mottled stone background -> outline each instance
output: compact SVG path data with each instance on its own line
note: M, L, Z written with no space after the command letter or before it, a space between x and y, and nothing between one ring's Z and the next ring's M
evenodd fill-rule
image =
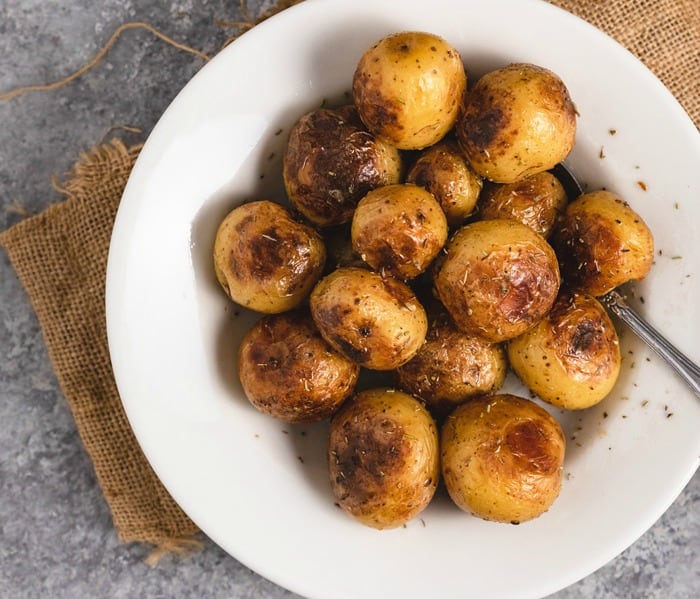
M0 597L243 597L270 598L294 596L248 570L209 541L203 550L188 557L165 557L156 568L146 565L147 547L120 544L113 530L110 515L53 374L33 310L4 254L0 253ZM48 93L31 93L0 104L0 231L20 220L23 212L35 214L61 198L51 185L51 177L66 172L80 153L97 143L111 126L119 124L140 128L144 134L123 134L124 141L141 141L176 94L203 64L200 59L170 47L142 29L125 33L100 65L67 87ZM241 20L239 3L232 0L62 0L0 0L0 92L20 85L52 81L65 76L88 61L122 22L145 21L180 41L212 55L234 31L215 24L215 20ZM700 476L696 476L662 519L627 551L593 575L556 594L555 598L688 598L700 595L699 518ZM253 17L271 6L273 1L249 1Z

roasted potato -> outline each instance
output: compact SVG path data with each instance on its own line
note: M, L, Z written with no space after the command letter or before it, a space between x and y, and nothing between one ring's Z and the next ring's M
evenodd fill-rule
M260 411L286 422L295 423L317 422L330 417L354 390L360 367L335 350L322 338L307 310L296 310L284 313L264 316L246 333L239 348L238 361L239 378L247 399Z
M555 301L560 285L560 276L556 255L545 239L525 225L512 220L496 219L475 222L464 226L453 235L446 246L446 252L436 262L434 272L434 286L439 298L461 330L493 343L513 338L523 333L546 315Z
M555 225L561 217L567 204L567 195L560 181L550 172L547 171L528 176L513 183L506 184L486 183L478 201L476 213L477 218L484 220L491 219L512 219L527 225L545 238L549 237Z
M495 182L510 183L529 175L548 170L566 157L574 146L576 127L576 110L565 85L557 75L546 69L532 64L516 63L488 73L482 77L466 95L464 109L456 125L458 141L473 169L482 176Z
M455 228L462 225L474 209L482 189L483 179L473 171L455 141L446 139L424 150L412 165L407 174L406 181L424 187L435 196L444 211L449 226Z
M329 473L332 490L341 508L361 523L379 529L395 528L404 524L420 513L428 504L434 495L439 477L439 456L437 427L427 410L414 398L402 392L386 388L365 390L344 404L331 421L328 448Z
M352 86L353 99L363 121L369 130L382 139L400 149L407 150L421 149L434 144L444 137L456 121L466 86L466 74L459 53L448 43L436 35L420 32L399 32L383 38L366 51L359 61L354 74Z
M440 441L443 480L451 498L459 507L483 519L516 524L535 518L548 510L558 496L561 488L562 468L565 452L565 439L561 426L548 412L530 400L506 394L473 399L457 407L448 417L442 427Z
M432 314L425 342L414 357L396 370L397 383L400 388L423 401L434 416L440 418L447 415L453 408L473 397L498 390L502 386L507 370L507 363L504 348L499 344L493 344L463 332L456 328L452 319L443 309Z
M583 409L597 404L608 395L617 380L621 361L618 336L611 320L603 306L592 296L564 293L559 297L548 315L534 327L507 344L508 357L512 368L526 386L546 402L565 409Z
M263 200L241 205L231 211L221 222L216 234L213 251L214 268L217 279L229 297L234 301L252 310L265 313L279 313L296 307L304 301L322 274L326 256L325 246L319 234L312 228L295 220L287 209L271 201Z
M374 370L393 370L413 357L425 340L427 329L427 318L425 310L412 291L405 283L390 277L384 278L375 272L355 267L342 267L321 279L312 292L310 298L311 314L322 335L331 346L361 366Z
M562 276L566 284L576 291L599 297L628 281L643 279L650 270L654 255L654 243L651 231L639 215L617 195L608 191L594 191L580 196L568 205L561 223L552 235L552 243L559 257Z
M368 193L358 204L352 220L351 237L354 251L374 270L405 280L411 279L424 272L446 242L448 233L446 217L435 197L422 187L410 184L398 184L378 188Z
M358 201L369 191L380 186L399 182L402 174L400 154L396 148L377 138L367 130L360 119L354 106L344 106L337 109L320 108L302 116L291 129L283 160L283 180L288 197L295 208L316 226L323 227L349 222Z

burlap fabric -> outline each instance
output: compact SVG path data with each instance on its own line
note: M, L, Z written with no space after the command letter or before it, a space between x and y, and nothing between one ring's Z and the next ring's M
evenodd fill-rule
M66 200L0 234L0 241L33 303L58 380L73 413L82 440L94 464L96 474L112 513L115 526L122 541L140 541L155 545L159 551L180 550L193 544L197 528L174 502L155 475L143 455L125 416L112 374L105 327L104 287L107 257L112 226L126 180L137 157L140 146L128 148L116 140L82 155L64 187ZM558 0L552 2L582 17L617 39L651 68L680 101L696 124L700 123L700 3L696 0ZM288 0L283 5L296 3Z

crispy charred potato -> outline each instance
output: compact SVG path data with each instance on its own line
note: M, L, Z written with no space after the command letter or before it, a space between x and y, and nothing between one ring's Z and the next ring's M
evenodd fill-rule
M426 189L410 184L399 184L378 188L370 192L359 202L352 219L351 236L354 251L376 271L405 280L411 279L424 272L446 242L448 233L446 217L435 197Z
M435 145L425 149L408 171L405 181L424 187L435 196L445 213L449 226L454 228L461 226L474 209L482 189L483 182L482 177L478 175L472 170L455 141L451 140L443 140Z
M396 370L398 384L402 389L423 401L434 416L443 417L455 407L473 397L495 391L501 387L505 378L507 367L505 351L500 344L493 344L458 330L450 316L443 309L432 315L425 343L411 360Z
M455 128L460 145L473 169L482 176L496 182L511 183L526 176L550 169L568 155L574 144L576 128L576 111L566 86L557 75L546 69L532 64L518 63L488 73L481 78L467 94L463 111Z
M218 281L232 300L255 311L266 313L279 313L296 307L305 300L322 273L326 256L325 246L319 234L310 227L294 220L287 208L270 201L262 200L241 205L230 212L221 223L216 234L213 251L214 269Z
M498 342L513 338L523 333L546 315L555 301L560 285L560 275L555 252L544 239L527 226L512 220L498 219L473 222L463 227L454 234L446 246L446 253L437 260L434 271L434 286L439 298L461 330L491 342Z
M596 404L608 395L617 380L621 361L618 336L610 318L602 305L593 296L565 293L558 298L549 314L534 327L520 336L508 342L507 349L510 363L513 369L527 387L548 403L566 409L584 409Z
M402 32L387 36L369 48L361 58L354 73L352 89L354 102L366 127L377 136L400 149L409 150L421 149L434 144L445 136L456 121L466 86L466 74L459 53L443 39L433 34L418 32Z
M427 329L427 318L425 310L409 287L404 283L391 277L383 278L378 273L355 267L342 267L320 280L310 295L311 314L322 335L331 346L358 364L372 370L393 370L413 357L425 340Z
M303 116L291 130L283 161L283 176L286 192L294 207L314 225L322 227L349 222L358 201L369 191L380 186L399 182L401 175L401 157L396 149L368 132L353 106L346 106L336 109L318 109Z
M567 284L574 290L596 296L600 296L629 281L643 279L650 270L654 255L654 245L652 233L640 216L618 196L608 191L595 191L580 196L568 205L561 223L556 229L552 237L552 243L559 257L562 276Z
M428 411L415 399L404 393L390 389L380 388L363 391L342 406L331 422L328 447L328 463L332 490L341 508L361 523L379 529L395 528L411 520L426 507L434 495L439 477L438 429Z
M441 431L441 458L443 479L450 496L459 507L483 519L517 524L537 517L549 509L560 493L565 446L564 434L558 422L546 411L532 401L511 395L503 394L472 400L459 406L446 420Z
M486 183L477 203L477 218L484 220L491 219L512 219L527 225L545 238L549 237L555 224L564 212L567 202L567 198L564 188L558 179L549 172L541 172L524 178L509 184Z
M327 344L320 334L308 311L295 311L280 314L268 315L259 320L245 335L239 348L238 361L239 378L246 396L257 409L283 421L293 423L316 422L330 417L354 390L359 373L359 367Z

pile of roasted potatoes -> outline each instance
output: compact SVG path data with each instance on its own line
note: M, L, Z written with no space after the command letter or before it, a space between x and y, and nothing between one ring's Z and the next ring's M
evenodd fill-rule
M469 86L461 55L443 38L424 32L399 32L377 41L359 60L352 82L352 103L334 108L321 107L301 116L290 131L283 162L283 179L291 208L262 198L234 208L219 225L213 252L215 274L228 296L240 305L265 314L244 336L237 356L240 381L248 399L258 410L291 424L331 420L327 450L330 484L338 504L355 519L378 530L400 526L421 512L431 500L441 479L457 506L486 520L520 523L545 513L560 493L566 439L557 420L536 401L499 392L509 367L538 399L563 409L585 409L603 400L617 381L621 360L617 332L597 296L648 273L654 256L651 230L621 198L603 189L569 199L552 169L567 157L575 142L577 112L564 82L550 70L531 64L512 64L488 73ZM387 385L357 389L361 370L386 372Z

